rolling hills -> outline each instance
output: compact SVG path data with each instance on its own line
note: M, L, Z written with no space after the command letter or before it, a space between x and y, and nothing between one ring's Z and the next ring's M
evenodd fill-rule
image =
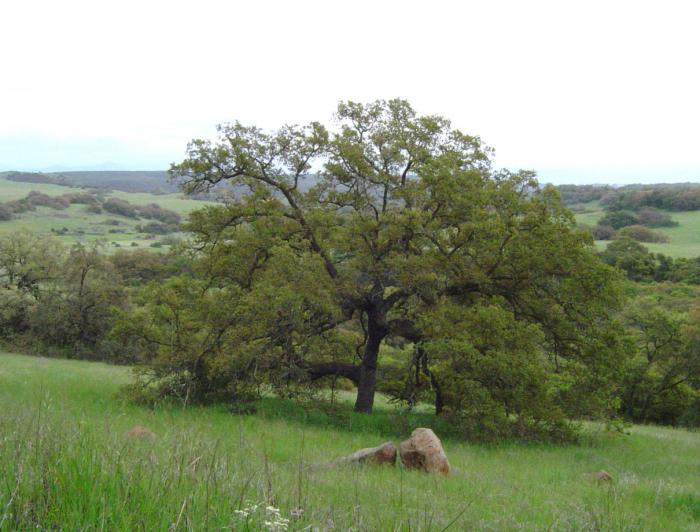
M52 234L67 242L103 240L113 247L128 246L145 246L153 244L158 238L136 227L149 220L123 216L107 212L95 213L90 211L83 204L72 204L66 208L58 210L40 205L34 210L17 214L9 221L0 221L0 235L17 230L24 229L43 234ZM162 208L176 213L184 219L193 210L207 204L208 202L186 198L180 193L156 194L148 192L127 192L118 190L100 189L95 193L104 198L116 198L140 206L156 204ZM45 183L20 182L8 180L6 174L0 174L0 203L23 199L33 191L57 198L66 194L85 192L86 188Z

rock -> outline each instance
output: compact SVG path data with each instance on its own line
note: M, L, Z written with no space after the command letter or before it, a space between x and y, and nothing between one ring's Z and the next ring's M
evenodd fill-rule
M585 476L588 480L600 483L611 482L614 480L611 474L604 470L598 471L586 474Z
M148 440L152 441L156 438L156 434L149 429L145 427L141 426L135 426L125 432L125 436L130 439Z
M363 448L351 454L334 461L330 465L359 464L364 464L379 465L388 464L392 465L396 462L397 454L396 448L392 442L387 442L379 446L370 448Z
M428 472L438 472L444 474L450 474L450 466L440 440L430 428L417 428L412 432L411 437L400 444L399 450L402 464L408 469L416 469Z

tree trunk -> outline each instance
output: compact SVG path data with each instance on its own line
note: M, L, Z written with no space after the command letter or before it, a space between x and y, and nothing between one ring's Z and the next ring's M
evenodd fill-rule
M384 324L383 316L375 311L368 311L368 318L367 331L368 335L363 357L360 367L357 396L354 411L368 414L372 412L373 405L376 387L376 377L377 363L380 345L387 333Z
M430 377L432 386L434 390L435 394L435 404L434 402L435 410L435 415L438 416L442 414L444 406L444 401L441 388L437 380L431 373Z
M422 355L423 367L423 371L428 377L430 381L433 390L435 394L435 400L434 404L435 408L435 415L441 415L444 407L444 400L439 382L435 376L430 370L428 366L428 360L424 353L423 349L420 347Z

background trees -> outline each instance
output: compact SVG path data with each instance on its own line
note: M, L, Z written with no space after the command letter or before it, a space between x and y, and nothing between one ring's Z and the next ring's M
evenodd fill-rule
M69 357L119 359L107 342L107 335L114 324L113 308L124 308L126 304L126 292L120 277L97 243L86 247L80 243L68 248L54 239L35 235L27 230L0 237L0 338L39 351L43 354L58 353Z
M638 422L648 422L668 424L678 424L684 417L693 419L697 424L698 414L698 380L700 376L700 318L697 308L687 314L660 307L658 303L648 297L640 298L625 315L637 347L636 354L630 361L625 377L622 397L624 414L628 419Z

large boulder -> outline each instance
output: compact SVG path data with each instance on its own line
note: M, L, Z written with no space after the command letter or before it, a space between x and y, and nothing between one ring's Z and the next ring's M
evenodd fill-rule
M449 474L450 470L450 466L440 440L434 432L428 428L417 428L412 432L411 437L400 444L399 451L403 466L409 469L416 469L431 473L436 472L444 474Z

